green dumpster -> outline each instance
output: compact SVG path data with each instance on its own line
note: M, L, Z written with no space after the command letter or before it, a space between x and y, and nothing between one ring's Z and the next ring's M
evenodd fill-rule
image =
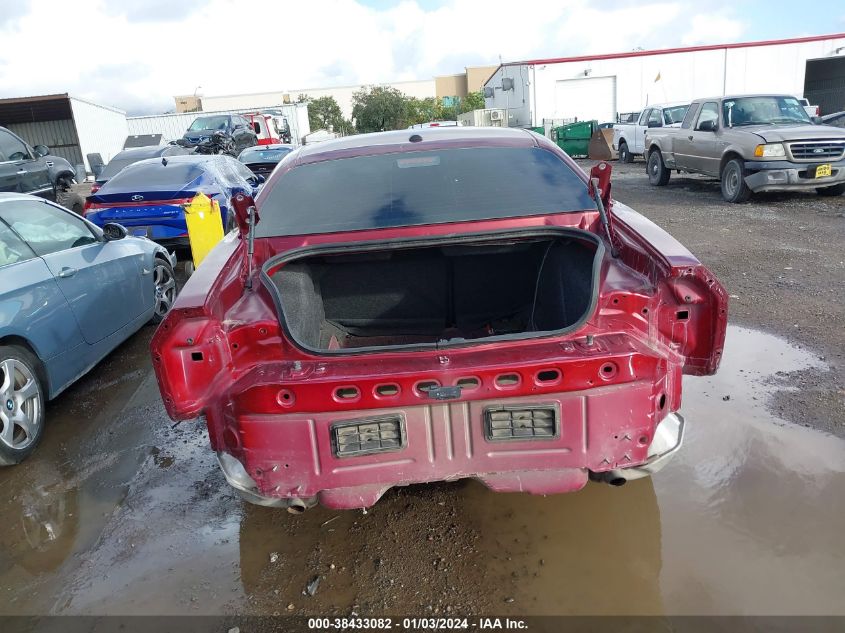
M531 127L530 130L542 136L545 136L545 128L544 126L540 126L538 127Z
M552 140L562 149L571 156L587 156L590 140L594 132L598 127L598 121L592 120L573 123L553 128L552 133Z

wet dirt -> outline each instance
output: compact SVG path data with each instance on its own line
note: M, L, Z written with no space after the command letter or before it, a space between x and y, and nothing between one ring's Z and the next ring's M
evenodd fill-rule
M685 378L683 411L688 421L688 435L679 456L655 477L616 488L592 483L578 493L548 497L492 493L473 481L396 488L366 513L314 509L296 517L280 510L246 505L224 484L201 423L171 424L164 412L145 351L152 330L143 330L50 407L48 434L36 455L22 466L0 470L0 504L6 527L0 534L0 614L353 614L367 615L492 614L844 614L845 554L841 537L845 526L845 440L774 417L768 410L778 392L794 387L783 376L799 371L828 372L825 361L776 337L749 329L730 327L722 368L715 378Z

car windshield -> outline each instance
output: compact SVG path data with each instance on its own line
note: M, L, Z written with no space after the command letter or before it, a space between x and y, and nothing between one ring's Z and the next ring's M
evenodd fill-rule
M663 110L664 121L666 125L676 124L682 122L689 106L687 105L681 105L683 106L668 107Z
M551 214L595 208L584 181L555 154L545 149L486 147L382 154L324 161L294 168L279 179L260 202L261 221L256 225L256 236L263 237L347 231Z
M793 97L773 96L758 96L726 99L723 104L723 122L728 127L735 127L747 125L774 124L810 124L811 120L797 99Z
M239 157L240 161L247 164L254 163L278 163L286 155L293 149L291 148L263 149L251 148L241 153Z
M228 116L213 116L211 117L201 117L196 119L189 128L189 131L216 130L225 130L228 123Z

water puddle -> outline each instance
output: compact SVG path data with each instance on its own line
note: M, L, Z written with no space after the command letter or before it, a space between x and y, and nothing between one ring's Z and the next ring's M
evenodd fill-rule
M0 509L13 525L0 540L0 613L218 613L411 614L483 612L533 614L844 614L845 554L842 542L845 514L845 441L774 417L765 407L773 392L791 388L783 373L825 366L818 358L775 337L731 326L719 375L685 379L683 408L689 430L683 450L656 478L632 482L620 489L594 483L578 493L544 498L517 494L496 494L471 481L394 490L366 514L315 509L296 517L279 510L243 505L224 484L201 426L187 422L171 430L148 367L141 382L114 403L127 402L104 431L87 424L84 439L63 435L64 448L46 451L20 468L0 470ZM321 579L314 597L302 593L316 576Z

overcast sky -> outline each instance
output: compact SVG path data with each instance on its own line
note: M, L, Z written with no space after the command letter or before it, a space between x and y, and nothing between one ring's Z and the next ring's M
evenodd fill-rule
M831 11L829 3L819 3L817 12L796 10L799 0L710 0L705 1L640 0L477 0L163 0L0 0L0 98L64 92L136 114L173 110L173 95L194 93L216 95L431 78L435 74L461 73L464 67L540 57L561 56L788 37L845 31L845 8Z

